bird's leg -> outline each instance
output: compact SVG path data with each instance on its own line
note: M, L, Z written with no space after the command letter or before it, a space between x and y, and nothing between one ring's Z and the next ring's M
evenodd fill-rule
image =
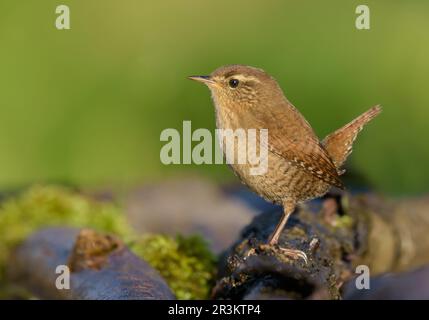
M269 238L268 245L272 246L277 244L279 237L285 226L287 222L289 217L295 209L295 203L286 202L284 205L284 209L282 217L280 221L277 225L274 231ZM294 259L303 259L306 264L308 260L306 254L302 251L294 249L280 248L280 249L285 255Z
M278 242L280 236L288 220L288 219L292 212L290 212L284 211L280 221L279 222L276 226L276 227L272 234L270 235L268 243L270 245L276 245Z
M290 215L292 214L295 209L296 205L295 202L291 201L284 201L283 204L283 214L280 220L272 234L270 235L268 243L270 245L276 245L281 234L288 220Z

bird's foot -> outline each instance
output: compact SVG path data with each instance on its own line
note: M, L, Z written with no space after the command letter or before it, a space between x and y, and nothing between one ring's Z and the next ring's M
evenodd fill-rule
M308 259L306 254L302 251L294 249L282 248L280 246L280 249L284 255L285 255L295 260L303 259L306 265L308 263Z
M300 250L285 248L274 246L276 245L266 244L262 244L264 245L260 245L260 249L263 250L267 250L276 251L276 247L278 248L282 255L286 256L291 259L296 260L302 259L305 263L306 264L308 263L308 259L306 253Z

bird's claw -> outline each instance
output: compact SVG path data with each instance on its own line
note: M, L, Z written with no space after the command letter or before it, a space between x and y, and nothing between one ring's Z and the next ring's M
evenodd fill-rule
M280 250L282 254L286 256L295 260L297 260L301 259L306 263L304 264L308 264L308 259L306 253L300 250L284 248L271 245L269 244L263 244L259 246L261 250L276 250L276 247L278 248L277 250ZM254 248L252 254L255 253Z
M283 252L282 253L291 258L295 260L302 259L303 259L306 265L308 263L308 259L306 254L302 251L293 249L281 248L279 249Z

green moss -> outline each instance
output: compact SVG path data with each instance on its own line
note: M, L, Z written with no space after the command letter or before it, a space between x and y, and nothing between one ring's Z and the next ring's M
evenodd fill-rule
M178 299L203 299L208 298L214 280L216 260L214 255L209 250L207 244L202 237L196 235L187 237L180 236L172 237L164 235L146 235L131 245L132 250L159 271L176 295Z
M13 197L7 200L0 205L0 283L4 275L5 266L10 253L13 248L33 232L44 227L55 226L88 227L102 231L116 234L120 236L126 236L132 234L131 228L129 227L125 218L117 207L110 203L100 202L72 191L64 187L52 186L34 186L16 197Z
M339 228L349 228L353 226L354 222L353 218L351 216L347 215L344 215L340 217L337 217L336 222L336 227Z

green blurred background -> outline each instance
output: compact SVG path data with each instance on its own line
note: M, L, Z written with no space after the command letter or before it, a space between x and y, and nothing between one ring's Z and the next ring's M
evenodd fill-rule
M429 104L429 1L334 1L143 1L139 0L35 1L1 0L0 9L0 188L8 188L33 182L50 181L64 181L86 186L98 186L109 183L128 185L161 179L179 174L198 173L221 181L236 180L226 166L213 165L193 166L179 165L166 167L159 162L160 132L167 127L180 128L183 120L192 120L193 127L214 128L214 114L207 88L185 79L189 74L207 74L219 66L234 63L246 64L261 67L277 78L289 99L300 109L321 137L344 124L373 105L381 103L385 111L360 135L349 165L379 191L399 194L421 193L429 190L428 108ZM355 7L360 4L368 4L371 10L371 30L361 32L355 28ZM55 29L55 7L65 3L71 8L71 30L61 31Z

